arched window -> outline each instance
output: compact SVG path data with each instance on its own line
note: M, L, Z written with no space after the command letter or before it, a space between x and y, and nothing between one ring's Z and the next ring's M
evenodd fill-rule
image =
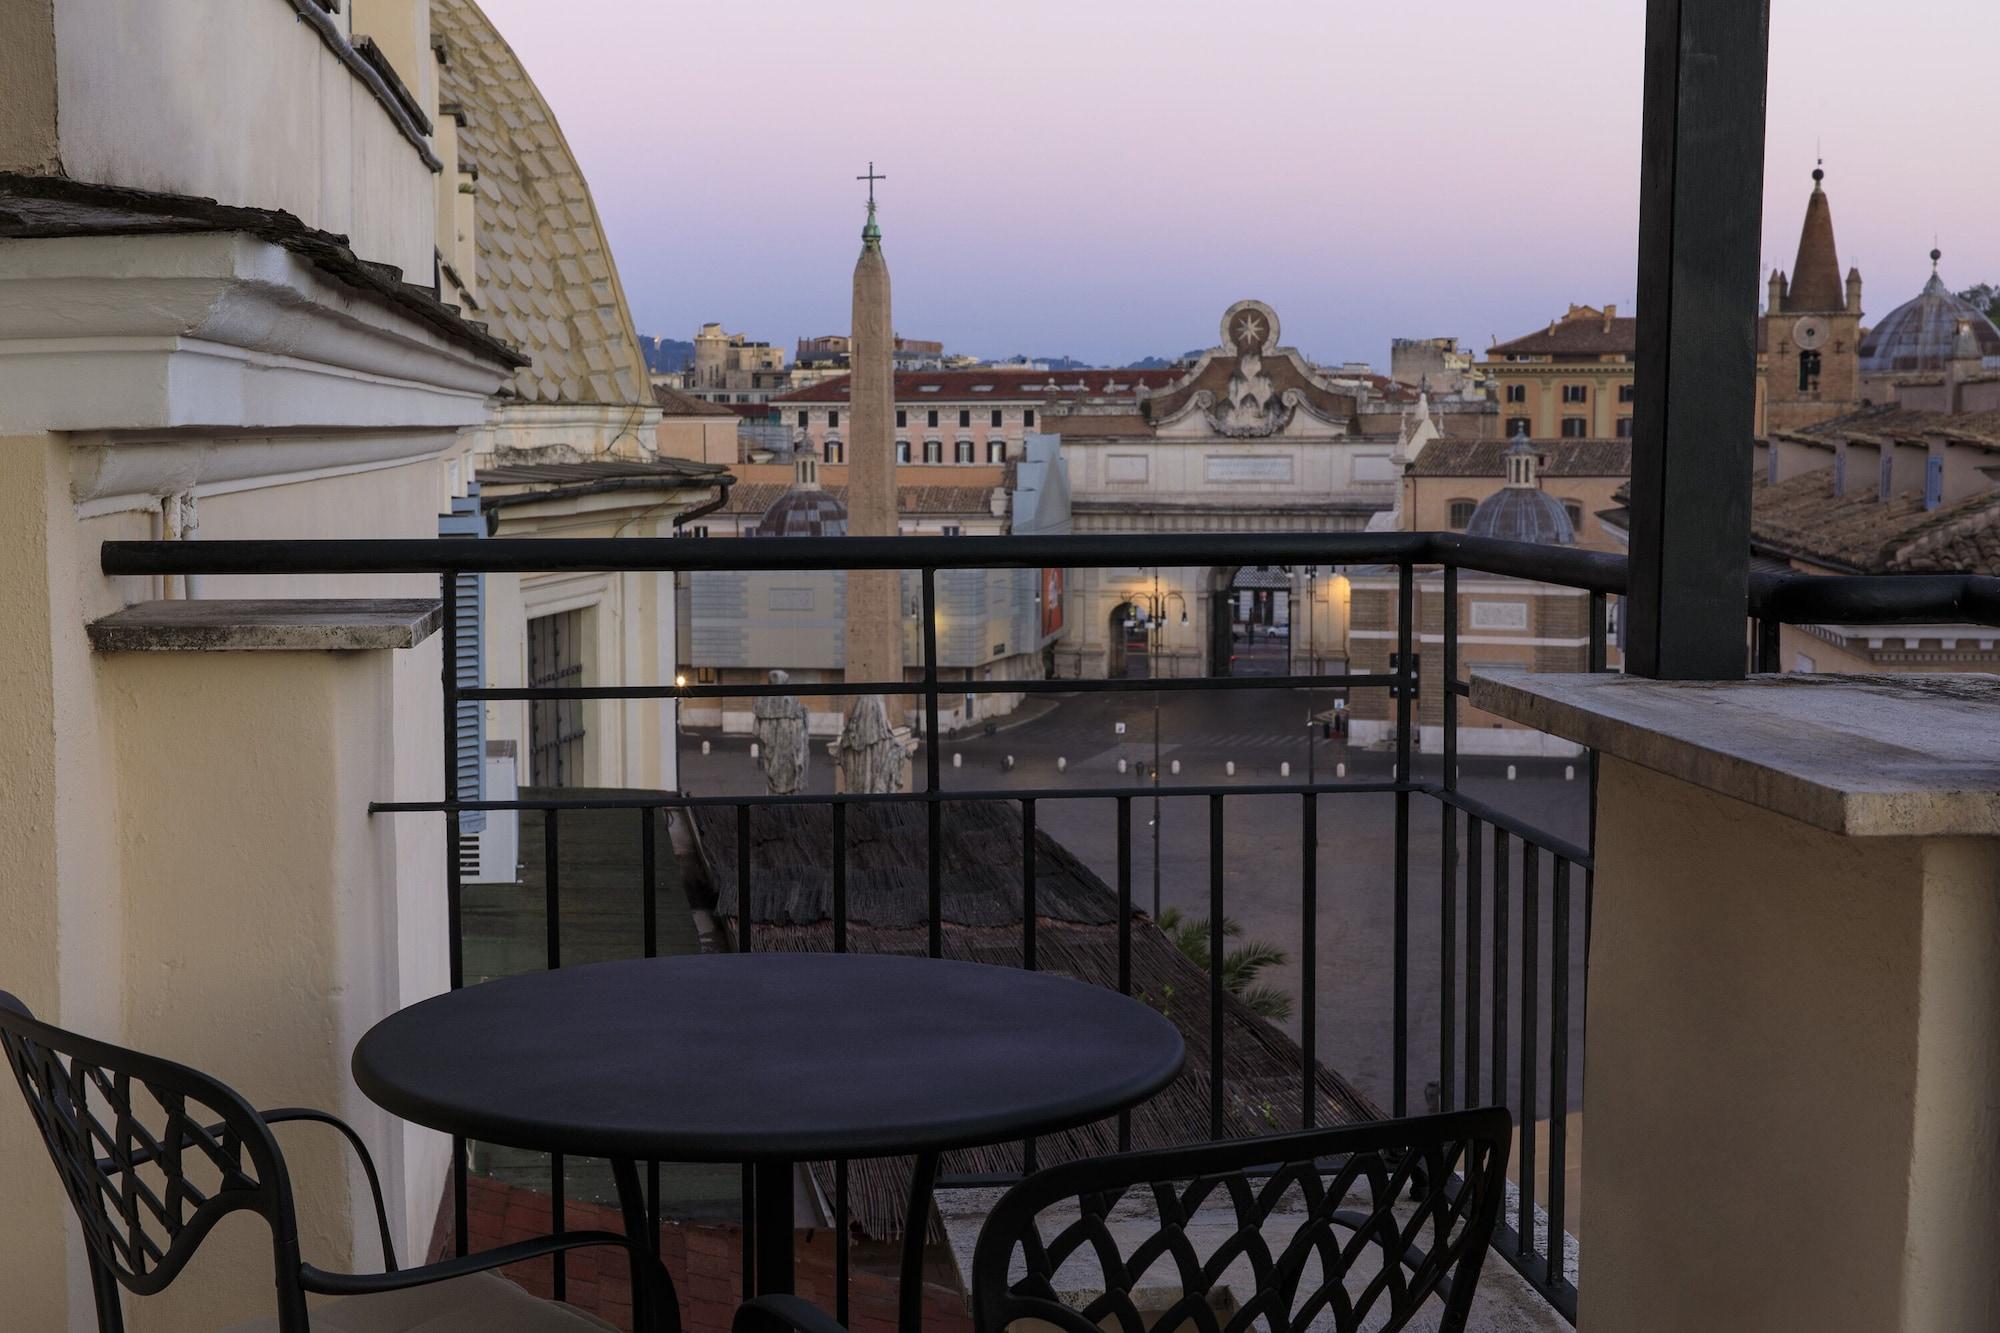
M1448 520L1451 528L1455 530L1463 530L1468 524L1478 503L1467 497L1450 500L1448 508Z

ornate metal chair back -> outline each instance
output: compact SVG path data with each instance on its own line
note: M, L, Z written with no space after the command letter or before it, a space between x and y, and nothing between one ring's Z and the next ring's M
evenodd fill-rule
M255 1211L271 1223L282 1312L303 1321L303 1296L298 1290L299 1254L291 1191L281 1155L266 1125L236 1092L192 1068L84 1037L41 1022L17 998L0 991L0 1044L77 1216L86 1242L100 1329L113 1333L123 1329L118 1285L142 1296L156 1293L173 1282L219 1219L236 1211Z
M1463 1330L1504 1194L1511 1119L1501 1107L1270 1137L1098 1158L1048 1167L1010 1190L990 1214L976 1246L972 1277L973 1314L978 1333L998 1333L1017 1320L1042 1320L1070 1333L1302 1333L1313 1325L1340 1333L1394 1333L1433 1300L1443 1307L1436 1326L1445 1333Z

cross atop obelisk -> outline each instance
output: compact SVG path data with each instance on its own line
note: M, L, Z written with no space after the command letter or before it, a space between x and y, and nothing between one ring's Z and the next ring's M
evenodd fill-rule
M867 220L862 234L865 247L879 244L880 232L876 219L876 204L873 191L874 183L879 180L886 180L887 176L876 173L871 159L866 175L854 179L868 181Z

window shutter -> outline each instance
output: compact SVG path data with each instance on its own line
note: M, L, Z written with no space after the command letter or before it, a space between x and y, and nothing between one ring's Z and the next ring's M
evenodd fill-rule
M484 654L484 574L462 573L455 576L457 600L455 634L444 650L454 657L456 685L463 690L486 685ZM457 703L454 745L459 800L484 800L485 702L477 699ZM440 538L479 539L487 535L476 483L468 497L452 499L452 513L440 516ZM482 832L488 819L485 810L460 813L460 833L467 836Z

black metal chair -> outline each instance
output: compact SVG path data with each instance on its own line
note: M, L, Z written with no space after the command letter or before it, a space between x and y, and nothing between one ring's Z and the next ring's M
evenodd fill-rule
M101 1333L123 1333L121 1286L138 1295L156 1294L175 1280L218 1220L239 1210L257 1213L271 1229L277 1314L239 1327L283 1333L412 1329L448 1314L470 1326L529 1333L614 1328L575 1308L538 1299L488 1270L557 1252L592 1246L620 1246L632 1257L635 1282L649 1276L665 1333L679 1330L670 1277L640 1242L609 1232L579 1231L512 1244L480 1254L399 1271L375 1165L358 1135L337 1117L310 1109L255 1110L229 1087L189 1067L91 1039L40 1022L17 998L0 991L0 1042L81 1224ZM291 1184L270 1125L306 1120L333 1127L353 1146L370 1186L386 1271L378 1274L334 1274L302 1261ZM350 1297L307 1312L306 1293Z
M999 1333L1018 1320L1042 1321L1068 1333L1249 1333L1302 1333L1316 1322L1339 1333L1395 1333L1432 1301L1441 1305L1439 1333L1463 1331L1504 1195L1512 1118L1498 1107L1262 1138L1078 1160L1040 1170L1009 1190L989 1214L976 1243L971 1277L973 1322L978 1333ZM740 1307L734 1333L762 1333L779 1325L807 1333L836 1333L840 1325L797 1297L764 1297Z

